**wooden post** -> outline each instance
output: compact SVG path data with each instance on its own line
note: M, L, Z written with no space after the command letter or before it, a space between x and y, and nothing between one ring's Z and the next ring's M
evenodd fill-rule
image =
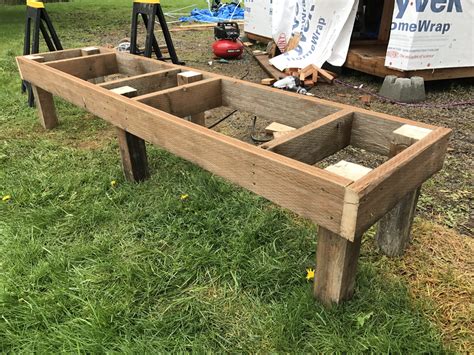
M324 304L328 306L334 303L338 304L345 300L350 299L353 295L354 291L358 260L362 238L358 237L352 242L324 228L319 227L318 236L316 273L314 287L314 296Z
M202 74L197 72L191 71L185 71L187 72L182 72L177 75L178 81L178 86L179 86L192 83L198 81L202 80L203 78ZM196 114L195 114L191 116L191 122L195 123L202 126L205 126L205 116L204 112Z
M402 200L379 221L377 232L375 238L378 248L386 255L392 257L399 256L403 254L410 241L411 228L413 223L416 207L421 190L421 186L413 191L404 196ZM392 157L398 154L408 147L429 134L432 130L409 125L405 125L394 131L394 138L391 145L390 152L390 156Z
M124 175L128 181L137 182L143 181L149 178L149 171L147 158L145 141L138 137L117 127L117 133ZM137 90L129 86L125 86L113 89L111 91L127 97L133 97L137 96Z
M52 94L36 86L32 86L33 93L35 98L40 122L42 126L46 129L52 129L58 125L58 120Z
M324 228L319 227L318 232L317 259L316 271L314 287L314 296L319 299L322 303L328 306L334 303L338 304L353 297L358 260L361 244L362 234L355 237L354 241L352 242ZM354 181L358 180L370 172L372 169L342 160L337 163L326 168L326 170Z
M31 85L32 90L35 98L37 107L40 124L46 129L52 129L58 125L58 120L52 94L38 87ZM43 56L35 55L26 55L25 58L36 61L37 62L42 63L46 60Z

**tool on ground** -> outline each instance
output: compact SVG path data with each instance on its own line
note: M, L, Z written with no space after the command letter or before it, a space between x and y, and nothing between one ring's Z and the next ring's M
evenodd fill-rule
M131 30L130 53L135 54L142 54L146 57L151 57L154 52L158 60L170 60L175 64L182 65L186 64L178 59L167 23L160 4L160 0L134 0L133 9ZM157 17L159 25L160 24L169 54L169 58L165 58L163 55L154 33L154 26ZM138 26L138 18L140 15L146 28L146 38L144 51L140 51L137 44Z
M306 95L308 93L306 89L302 86L301 87L301 82L299 78L294 76L289 76L287 77L282 79L278 81L273 84L273 87L290 91Z
M24 37L24 44L23 55L35 54L39 53L40 39L40 31L42 35L49 51L53 51L62 50L63 48L49 16L42 1L36 1L28 0L26 3L27 7L26 16L26 21ZM22 92L28 91L28 103L30 107L34 107L34 96L31 87L28 82L22 81Z
M213 53L218 57L226 59L232 59L241 57L245 48L239 38L240 34L240 30L238 24L235 22L219 22L214 28L214 36L216 40L213 44Z

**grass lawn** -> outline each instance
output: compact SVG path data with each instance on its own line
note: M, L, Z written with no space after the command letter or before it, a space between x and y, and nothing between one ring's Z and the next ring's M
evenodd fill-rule
M313 300L305 269L314 265L317 240L314 226L264 200L159 149L148 146L152 179L137 185L123 181L115 133L108 124L65 102L57 100L60 127L46 133L37 122L35 109L27 108L14 58L22 53L24 6L0 7L0 196L10 195L12 200L0 204L0 352L75 352L234 351L257 352L389 352L418 353L465 349L473 334L463 327L465 339L455 344L443 339L444 330L431 316L437 307L428 297L414 297L403 271L417 264L404 265L402 260L390 261L376 253L370 233L364 238L355 298L344 305L326 309ZM113 33L112 44L129 34L131 0L76 0L71 3L46 4L65 48L91 45ZM162 0L164 8L178 8L195 3L205 7L203 0L184 1ZM432 225L422 220L420 236L429 235ZM456 277L446 275L446 283L454 286Z

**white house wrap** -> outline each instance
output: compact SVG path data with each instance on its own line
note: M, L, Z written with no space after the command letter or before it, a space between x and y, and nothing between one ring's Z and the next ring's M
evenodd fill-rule
M396 0L391 29L390 39L387 52L385 66L406 70L412 70L474 66L474 0Z

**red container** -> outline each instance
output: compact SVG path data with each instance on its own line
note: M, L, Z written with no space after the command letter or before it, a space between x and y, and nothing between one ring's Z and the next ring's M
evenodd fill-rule
M215 55L220 58L228 59L232 59L240 57L243 54L244 48L243 44L239 41L235 41L226 39L221 39L223 40L218 40L214 42L212 47Z

